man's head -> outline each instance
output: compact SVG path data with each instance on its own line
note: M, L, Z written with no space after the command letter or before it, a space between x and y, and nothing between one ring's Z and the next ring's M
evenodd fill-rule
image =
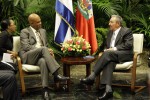
M114 31L120 27L121 25L122 27L122 17L118 15L112 15L110 20L109 23L110 30Z
M35 30L39 30L41 27L42 23L41 22L41 18L39 17L40 16L34 13L33 13L29 15L28 19L30 26L34 28Z

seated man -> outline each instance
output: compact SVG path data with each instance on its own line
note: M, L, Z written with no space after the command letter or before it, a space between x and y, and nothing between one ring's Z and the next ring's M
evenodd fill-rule
M89 85L91 85L94 83L95 77L103 71L102 77L101 80L101 87L100 89L101 91L104 90L104 92L102 96L98 97L98 100L102 100L106 99L113 97L113 92L111 87L112 81L113 71L115 68L116 64L121 62L132 61L133 55L133 36L131 30L122 26L122 19L120 16L116 15L112 15L112 16L109 22L110 30L108 33L106 43L106 48L101 56L97 61L97 62L94 67L94 70L89 77L82 79L81 78L81 83Z
M42 84L44 93L43 97L45 98L43 99L49 100L48 86L48 82L49 72L51 72L54 77L54 81L57 82L60 80L65 80L70 78L66 77L63 77L65 76L58 75L58 70L60 67L60 66L57 62L53 56L53 50L48 48L48 44L47 40L46 31L45 29L41 28L41 19L38 14L33 13L29 15L28 19L30 26L22 30L21 31L20 37L21 45L20 56L23 62L24 63L33 65L37 65L40 66L41 74Z

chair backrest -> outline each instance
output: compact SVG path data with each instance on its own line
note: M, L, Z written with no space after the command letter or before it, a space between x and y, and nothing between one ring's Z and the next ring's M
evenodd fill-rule
M19 52L20 48L20 36L13 36L13 51L18 52Z
M133 40L134 52L141 53L143 52L143 45L144 35L142 34L133 34Z
M141 53L142 53L143 49L143 43L144 35L142 34L133 34L133 44L134 52ZM131 68L133 64L133 61L129 61L127 62L126 62L119 64L116 65L115 70L127 70ZM139 57L138 55L137 62L137 66L141 65L140 55Z
M26 72L40 72L40 70L39 66L26 64L22 64L22 69ZM20 36L13 36L13 51L18 52L19 52L20 48Z

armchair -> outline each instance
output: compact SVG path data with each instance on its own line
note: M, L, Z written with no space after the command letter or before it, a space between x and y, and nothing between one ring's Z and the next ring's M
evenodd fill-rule
M126 86L131 88L131 92L134 93L139 91L144 88L146 87L144 86L137 86L135 85L136 81L136 67L140 65L141 64L140 59L140 54L142 54L143 48L143 43L144 35L142 34L133 34L133 38L134 54L133 61L126 62L119 64L116 65L115 72L122 72L129 73L131 74L131 78L130 83L129 85L115 84L112 85L119 86ZM99 88L100 80L100 75L98 75L96 79L96 88ZM134 89L137 88L136 90Z
M21 87L22 95L24 95L27 89L25 85L25 83L24 76L27 75L40 74L40 67L38 66L26 64L22 64L21 60L19 56L17 56L17 62L19 71L20 83ZM13 51L18 52L20 48L20 36L14 36L13 39ZM32 88L34 88L33 86Z

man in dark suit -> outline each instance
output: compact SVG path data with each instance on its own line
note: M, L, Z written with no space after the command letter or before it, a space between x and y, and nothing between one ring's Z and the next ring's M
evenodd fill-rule
M21 100L20 94L18 89L17 82L15 75L15 73L13 71L9 70L0 70L0 85L2 88L3 96L3 100ZM0 61L0 67L4 67L8 65L5 64L2 64Z
M67 77L65 77L57 74L59 73L57 72L60 67L60 66L57 62L53 56L53 50L49 48L48 49L48 44L46 34L46 30L42 28L41 27L41 18L36 14L34 13L29 15L28 19L30 26L22 30L21 31L20 37L21 45L20 55L23 62L24 63L29 64L36 65L40 66L41 71L41 75L43 90L44 90L43 95L44 99L49 100L48 86L48 82L49 72L51 72L54 77L54 81L57 82L60 80L65 80L69 78Z
M102 77L101 80L100 90L104 90L104 92L102 96L98 97L98 100L108 99L109 98L113 97L113 92L111 87L112 81L113 70L114 70L117 63L128 61L131 61L133 57L133 36L131 30L127 28L123 27L122 26L122 18L118 15L112 15L111 20L110 18L109 25L110 29L107 35L106 44L106 48L105 48L103 53L99 58L97 61L96 65L95 63L94 69L90 76L86 78L82 79L81 78L81 83L89 85L91 85L94 83L95 77L103 71Z

